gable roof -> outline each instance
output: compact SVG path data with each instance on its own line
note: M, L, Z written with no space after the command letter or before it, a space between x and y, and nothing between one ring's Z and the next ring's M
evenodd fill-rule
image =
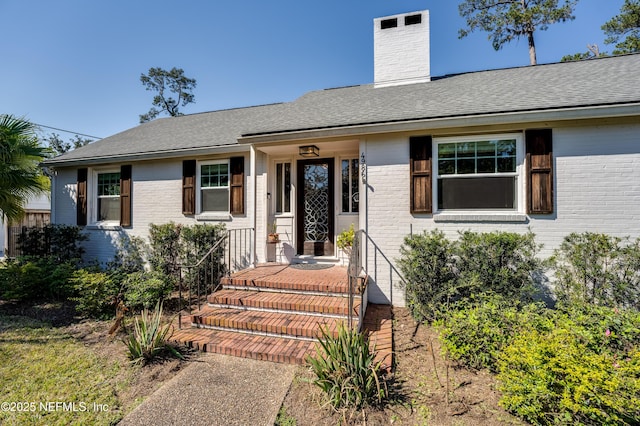
M46 161L46 165L65 165L82 162L111 162L117 159L181 156L201 152L239 150L238 141L272 135L293 134L312 130L357 128L374 124L381 125L414 121L521 113L527 114L536 111L555 111L576 108L598 109L624 106L631 107L633 115L640 115L640 54L581 61L464 73L435 78L431 82L376 88L372 84L309 92L292 102L210 112L154 120Z

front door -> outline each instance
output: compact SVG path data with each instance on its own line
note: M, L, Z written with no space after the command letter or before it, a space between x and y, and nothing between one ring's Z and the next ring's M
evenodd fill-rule
M334 255L334 186L333 159L315 159L298 161L297 228L297 255L330 256Z

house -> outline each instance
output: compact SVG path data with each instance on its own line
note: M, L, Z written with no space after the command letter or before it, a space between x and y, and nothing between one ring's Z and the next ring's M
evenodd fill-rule
M402 305L404 300L395 264L404 236L437 228L454 237L458 230L534 232L544 247L541 256L548 256L569 232L593 231L640 237L640 54L431 77L429 66L429 17L428 10L374 19L375 80L373 84L314 91L291 102L209 112L154 120L44 162L56 172L52 185L52 222L83 226L91 238L86 242L86 256L106 261L114 254L114 241L124 235L146 236L150 223L225 223L229 229L252 228L256 234L250 246L253 262L333 261L339 257L335 235L352 225L366 232L366 264L370 279L369 301ZM281 237L279 244L267 244L266 237L273 223Z
M29 197L24 207L25 213L20 222L14 223L8 223L4 221L4 218L0 217L0 259L7 257L12 258L19 254L18 242L18 238L23 227L42 227L50 223L50 198L48 193Z

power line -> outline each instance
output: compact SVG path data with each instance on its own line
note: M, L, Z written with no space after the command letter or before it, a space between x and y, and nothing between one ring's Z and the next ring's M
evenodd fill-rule
M33 123L36 126L45 128L59 131L67 133L79 135L79 136L83 136L95 139L103 139L100 137L94 136L81 133L77 132L70 131L62 129L44 125Z

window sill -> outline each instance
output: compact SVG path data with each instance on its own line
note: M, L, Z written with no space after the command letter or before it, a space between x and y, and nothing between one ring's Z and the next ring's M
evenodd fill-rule
M447 222L466 223L489 222L509 222L526 223L528 219L527 215L522 213L517 213L512 213L437 213L433 215L434 222Z
M117 223L95 223L93 224L87 225L86 224L85 229L90 230L94 230L115 231L121 231L122 227Z
M229 213L203 213L195 216L196 221L231 221L232 217Z

